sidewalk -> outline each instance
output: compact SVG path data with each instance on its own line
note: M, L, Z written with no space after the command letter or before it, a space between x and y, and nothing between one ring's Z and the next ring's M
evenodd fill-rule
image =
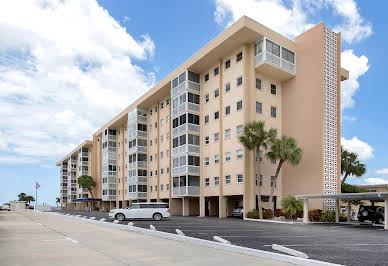
M168 240L96 225L61 217L29 212L8 212L0 214L0 253L2 265L135 265L218 265L290 265L287 263L245 255Z

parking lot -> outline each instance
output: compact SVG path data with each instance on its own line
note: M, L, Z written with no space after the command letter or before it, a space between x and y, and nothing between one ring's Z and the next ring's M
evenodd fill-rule
M388 233L378 226L353 224L352 225L340 224L311 224L307 225L299 224L290 224L266 223L247 221L236 218L219 219L215 217L170 217L172 218L160 221L140 220L133 221L135 226L147 228L152 224L158 230L166 232L175 233L175 229L180 229L187 235L193 237L210 240L216 235L228 240L233 244L262 250L273 251L270 245L275 244L283 245L296 250L304 252L313 259L347 265L385 265L388 260ZM108 213L104 212L90 212L68 211L65 213L77 214L90 217L94 216L96 219L105 218L109 223L114 220L108 218ZM126 224L128 221L120 223Z

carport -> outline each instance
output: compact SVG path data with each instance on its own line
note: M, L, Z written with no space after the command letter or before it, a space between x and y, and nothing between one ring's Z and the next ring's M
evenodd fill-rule
M384 229L388 231L388 210L387 212L388 206L388 192L368 192L364 193L350 193L328 194L322 194L300 195L295 195L296 199L303 200L303 223L309 223L308 216L308 199L334 199L336 202L336 206L335 210L336 214L336 223L339 223L339 211L340 207L339 200L347 200L347 221L350 222L350 218L351 200L367 200L375 202L384 202L384 220L385 224Z

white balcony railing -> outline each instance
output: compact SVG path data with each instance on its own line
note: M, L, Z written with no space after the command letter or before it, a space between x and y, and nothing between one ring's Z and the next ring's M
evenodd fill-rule
M275 55L267 51L262 51L262 52L256 55L255 58L255 65L256 67L262 64L263 63L269 63L295 75L296 71L296 69L295 64L294 64Z
M172 176L176 176L189 174L198 175L200 174L200 167L198 166L179 166L181 167L173 168L172 168L171 172Z
M179 135L184 132L187 131L198 133L200 130L200 129L199 125L191 124L188 123L181 125L175 128L173 128L172 133L172 137Z
M189 80L186 80L173 89L171 91L171 98L172 98L184 91L188 89L198 91L200 91L200 84Z
M128 198L133 199L146 199L147 197L147 192L128 192L127 195L128 193Z
M200 146L190 145L191 144L186 144L172 149L171 155L173 156L177 156L184 153L191 153L198 154L199 156L200 150Z
M199 186L184 186L182 187L174 187L172 191L172 195L175 196L199 196L200 192L200 190Z
M172 110L172 117L175 117L179 115L184 112L188 111L199 112L200 110L200 106L201 105L188 102L186 102L173 109Z

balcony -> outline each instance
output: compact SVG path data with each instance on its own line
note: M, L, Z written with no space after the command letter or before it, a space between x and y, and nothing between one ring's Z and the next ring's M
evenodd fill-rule
M102 195L102 199L103 201L116 200L116 195Z
M174 168L172 168L171 172L172 176L177 176L189 174L198 175L200 174L200 168L199 166L195 166L187 165L189 166L185 165L187 166L182 166Z
M200 194L200 187L198 186L185 186L181 187L174 187L172 191L172 195L173 197L190 196L199 196Z
M266 38L264 38L255 44L255 69L260 72L265 74L274 79L280 81L285 81L292 78L296 76L295 53L271 41Z
M200 126L198 125L187 123L184 124L172 129L172 137L174 137L181 134L182 133L187 131L192 132L199 133L200 131Z
M128 192L127 195L128 193L128 198L131 199L146 199L147 197L147 192Z
M171 155L173 156L177 156L181 154L188 153L193 153L199 155L200 151L200 146L193 145L187 144L180 146L172 149Z
M173 109L172 110L172 117L175 117L179 115L184 112L189 111L196 112L200 112L200 105L198 104L193 103L189 102L186 102Z
M127 179L127 183L130 185L141 183L142 184L147 183L147 177L143 176L131 176L133 177L128 177Z
M147 147L145 146L134 146L129 149L128 150L128 154L136 153L139 152L143 153L147 153Z
M147 168L147 161L136 161L138 162L133 162L128 164L128 168L131 169L138 168L136 167L141 168Z

